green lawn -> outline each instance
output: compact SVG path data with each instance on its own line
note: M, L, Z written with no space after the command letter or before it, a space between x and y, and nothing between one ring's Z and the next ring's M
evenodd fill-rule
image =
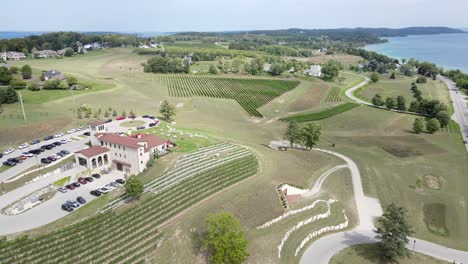
M360 104L353 103L349 102L347 102L336 106L319 112L307 113L303 113L290 116L282 119L283 121L287 121L306 122L315 121L325 119L335 115L341 114L342 113L351 110L356 107L360 106Z
M72 176L68 176L66 177L65 177L54 182L53 185L57 186L58 187L63 187L66 183L70 181L71 177Z
M380 259L380 255L379 250L375 244L364 244L362 245L352 246L341 251L330 260L330 264L386 264L390 262ZM417 264L421 263L428 264L441 264L445 263L448 264L449 262L444 261L433 258L429 256L418 253L410 253L410 257L403 257L397 260L399 264Z

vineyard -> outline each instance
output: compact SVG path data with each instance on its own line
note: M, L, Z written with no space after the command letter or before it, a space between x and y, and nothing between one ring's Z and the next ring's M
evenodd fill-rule
M227 187L256 173L258 164L254 155L245 148L227 144L220 144L205 148L185 156L178 163L174 169L147 185L145 189L150 190L155 194L143 200L140 205L118 213L111 210L65 228L43 235L30 238L25 237L6 242L0 243L0 263L147 263L148 256L152 251L157 250L157 246L163 235L157 228L160 224L205 198ZM204 159L211 162L200 165Z
M340 87L334 87L332 88L331 88L326 97L325 102L330 103L335 103L340 102L342 101L339 92L340 94Z
M281 119L283 121L288 121L305 122L321 120L330 117L350 110L354 108L359 106L359 104L348 102L346 102L335 107L318 112L313 113L309 113L299 114L288 117Z
M123 76L129 78L134 78L151 83L159 87L166 87L170 96L175 97L204 97L228 99L232 99L239 103L251 116L258 117L262 117L262 115L257 109L266 104L275 98L296 87L300 82L294 81L260 78L205 76L175 75L160 75L131 73L127 73Z

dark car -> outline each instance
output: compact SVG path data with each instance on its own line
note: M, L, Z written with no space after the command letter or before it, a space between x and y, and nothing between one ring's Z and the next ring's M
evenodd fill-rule
M78 203L83 204L87 203L86 202L86 201L83 197L79 196L80 197L76 197L78 198L76 199Z
M48 159L52 162L57 160L56 157L52 156L50 156L46 158Z
M117 179L116 182L120 184L125 184L125 180L123 179Z
M100 178L100 174L96 173L95 173L91 175L93 176L91 177L98 179Z
M62 143L58 141L55 142L51 144L54 144L52 145L58 146L62 145Z
M73 185L75 187L80 187L81 186L80 183L76 182L74 182L70 184Z
M149 116L150 119L156 119L156 117L154 116Z
M53 161L51 161L47 158L41 158L41 163L45 164L49 164Z
M73 207L68 204L62 204L62 207L61 205L62 210L69 212L72 212L74 210Z
M146 128L145 126L139 126L138 125L137 130L142 130Z
M141 117L145 118L149 118L149 115L144 115Z
M64 157L66 155L60 152L59 152L55 154L59 156L61 157Z
M96 196L101 196L102 193L100 191L96 190L92 190L91 192L90 190L90 194Z
M88 136L90 136L90 132L84 132L83 135Z
M32 149L34 150L30 150L29 152L35 155L39 155L37 154L41 153L40 149Z
M94 179L91 177L87 177L84 179L88 182L93 182Z
M14 166L17 164L14 162L10 161L6 160L8 161L4 161L3 164L3 165L8 166Z
M39 139L35 139L33 140L32 140L30 144L32 145L40 143L40 140Z
M105 120L106 123L108 123L112 122L112 119L109 119Z
M66 150L62 150L59 152L65 155L71 154L70 153L70 152Z
M2 152L1 154L0 152L0 158L4 157L3 156Z
M50 140L54 138L54 137L49 135L49 136L44 137L44 140Z
M149 127L153 127L157 124L155 123L151 123L150 122Z
M22 160L18 158L10 158L6 161L8 161L16 163L22 163Z
M88 183L87 182L85 178L81 177L79 177L78 180L79 183L84 185Z
M56 146L52 144L47 145L41 146L41 149L48 150L50 150L54 148Z
M128 118L133 119L137 118L136 117L135 115L129 115Z
M71 184L69 184L65 186L66 188L70 190L74 190L75 188L75 186Z

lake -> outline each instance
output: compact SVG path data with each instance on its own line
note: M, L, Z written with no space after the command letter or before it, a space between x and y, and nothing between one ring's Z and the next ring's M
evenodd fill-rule
M389 41L387 43L368 45L364 49L377 52L391 57L400 59L405 58L407 59L414 58L420 61L429 61L434 63L447 69L459 69L468 73L468 34L452 34L430 35L425 35L402 37L385 38Z

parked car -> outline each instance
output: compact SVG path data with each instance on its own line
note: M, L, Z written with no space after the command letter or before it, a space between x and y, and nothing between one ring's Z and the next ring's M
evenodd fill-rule
M101 192L103 194L105 194L109 192L110 190L104 187L99 188L97 190Z
M108 123L112 122L112 119L109 119L105 120L106 123Z
M18 159L20 159L22 161L23 160L27 160L25 159L29 158L23 155L19 156Z
M75 186L71 184L69 184L65 186L66 188L70 190L74 190L75 188Z
M154 116L149 116L150 119L156 119L156 117Z
M67 133L70 134L76 132L76 129L70 129L72 130L68 130Z
M123 120L127 118L124 116L120 116L115 119L117 120Z
M0 158L4 157L3 156L2 152L1 154L0 152Z
M32 145L40 143L40 140L39 139L35 139L33 140L32 140L30 144Z
M116 182L112 182L108 184L113 187L117 187L121 185Z
M63 157L61 155L55 154L50 155L55 158L57 160L61 159Z
M84 126L82 126L78 128L81 130L84 130L88 128Z
M22 163L22 160L17 157L15 158L10 158L6 161L9 161L17 163Z
M54 137L49 135L49 136L44 137L44 139L45 141L53 139Z
M54 148L56 146L53 144L47 144L49 145L45 145L40 148L43 148L47 150L50 150Z
M9 149L5 150L3 154L6 155L12 154L11 153L15 150L12 148L7 148Z
M98 179L100 178L100 174L96 173L95 173L91 175L93 176L91 177Z
M155 123L151 123L150 122L149 127L153 127L157 124Z
M48 159L52 162L57 160L58 159L54 156L50 156L46 158Z
M145 126L139 126L138 125L137 130L142 130L146 128Z
M26 157L32 157L35 155L33 153L29 152L23 152L22 155Z
M146 114L141 117L143 118L149 118L149 115L146 115Z
M62 137L64 134L60 132L61 133L57 133L56 135L54 135L55 138Z
M41 158L41 163L46 164L50 164L52 161L47 158Z
M83 197L79 196L80 197L76 197L78 198L76 199L78 203L83 204L87 203L86 202L86 201Z
M28 143L24 143L20 145L19 144L18 149L23 149L28 147L30 145Z
M64 144L68 143L67 139L63 139L59 142L62 144Z
M123 179L117 179L116 182L123 185L123 183L124 185L126 181Z
M4 161L3 164L3 165L8 166L15 166L17 163L10 161L6 160L8 161Z
M133 119L137 118L136 117L135 115L129 115L128 118Z
M55 141L57 142L52 143L53 145L58 146L62 145L63 144L59 141Z
M74 182L70 184L73 185L75 187L80 187L81 186L78 182Z
M91 177L87 177L84 179L88 182L93 182L94 179Z
M67 189L62 187L58 188L57 190L62 193L66 193L67 191Z
M74 208L77 208L81 205L76 201L72 200L67 200L66 203L67 204Z
M66 156L66 155L70 154L70 152L66 150L61 150L60 153L61 153Z
M69 206L71 205L66 204L62 204L61 208L63 208L61 209L68 212L72 212L74 210L73 207Z
M55 154L56 156L61 158L65 156L65 155L60 152L59 152ZM58 157L58 159L59 159L59 158Z
M88 136L90 136L90 132L84 132L83 135Z
M87 182L85 178L81 177L79 177L77 181L81 184L85 185L86 183L87 185Z
M99 197L97 196L101 196L102 193L98 190L94 190L90 191L90 194Z

